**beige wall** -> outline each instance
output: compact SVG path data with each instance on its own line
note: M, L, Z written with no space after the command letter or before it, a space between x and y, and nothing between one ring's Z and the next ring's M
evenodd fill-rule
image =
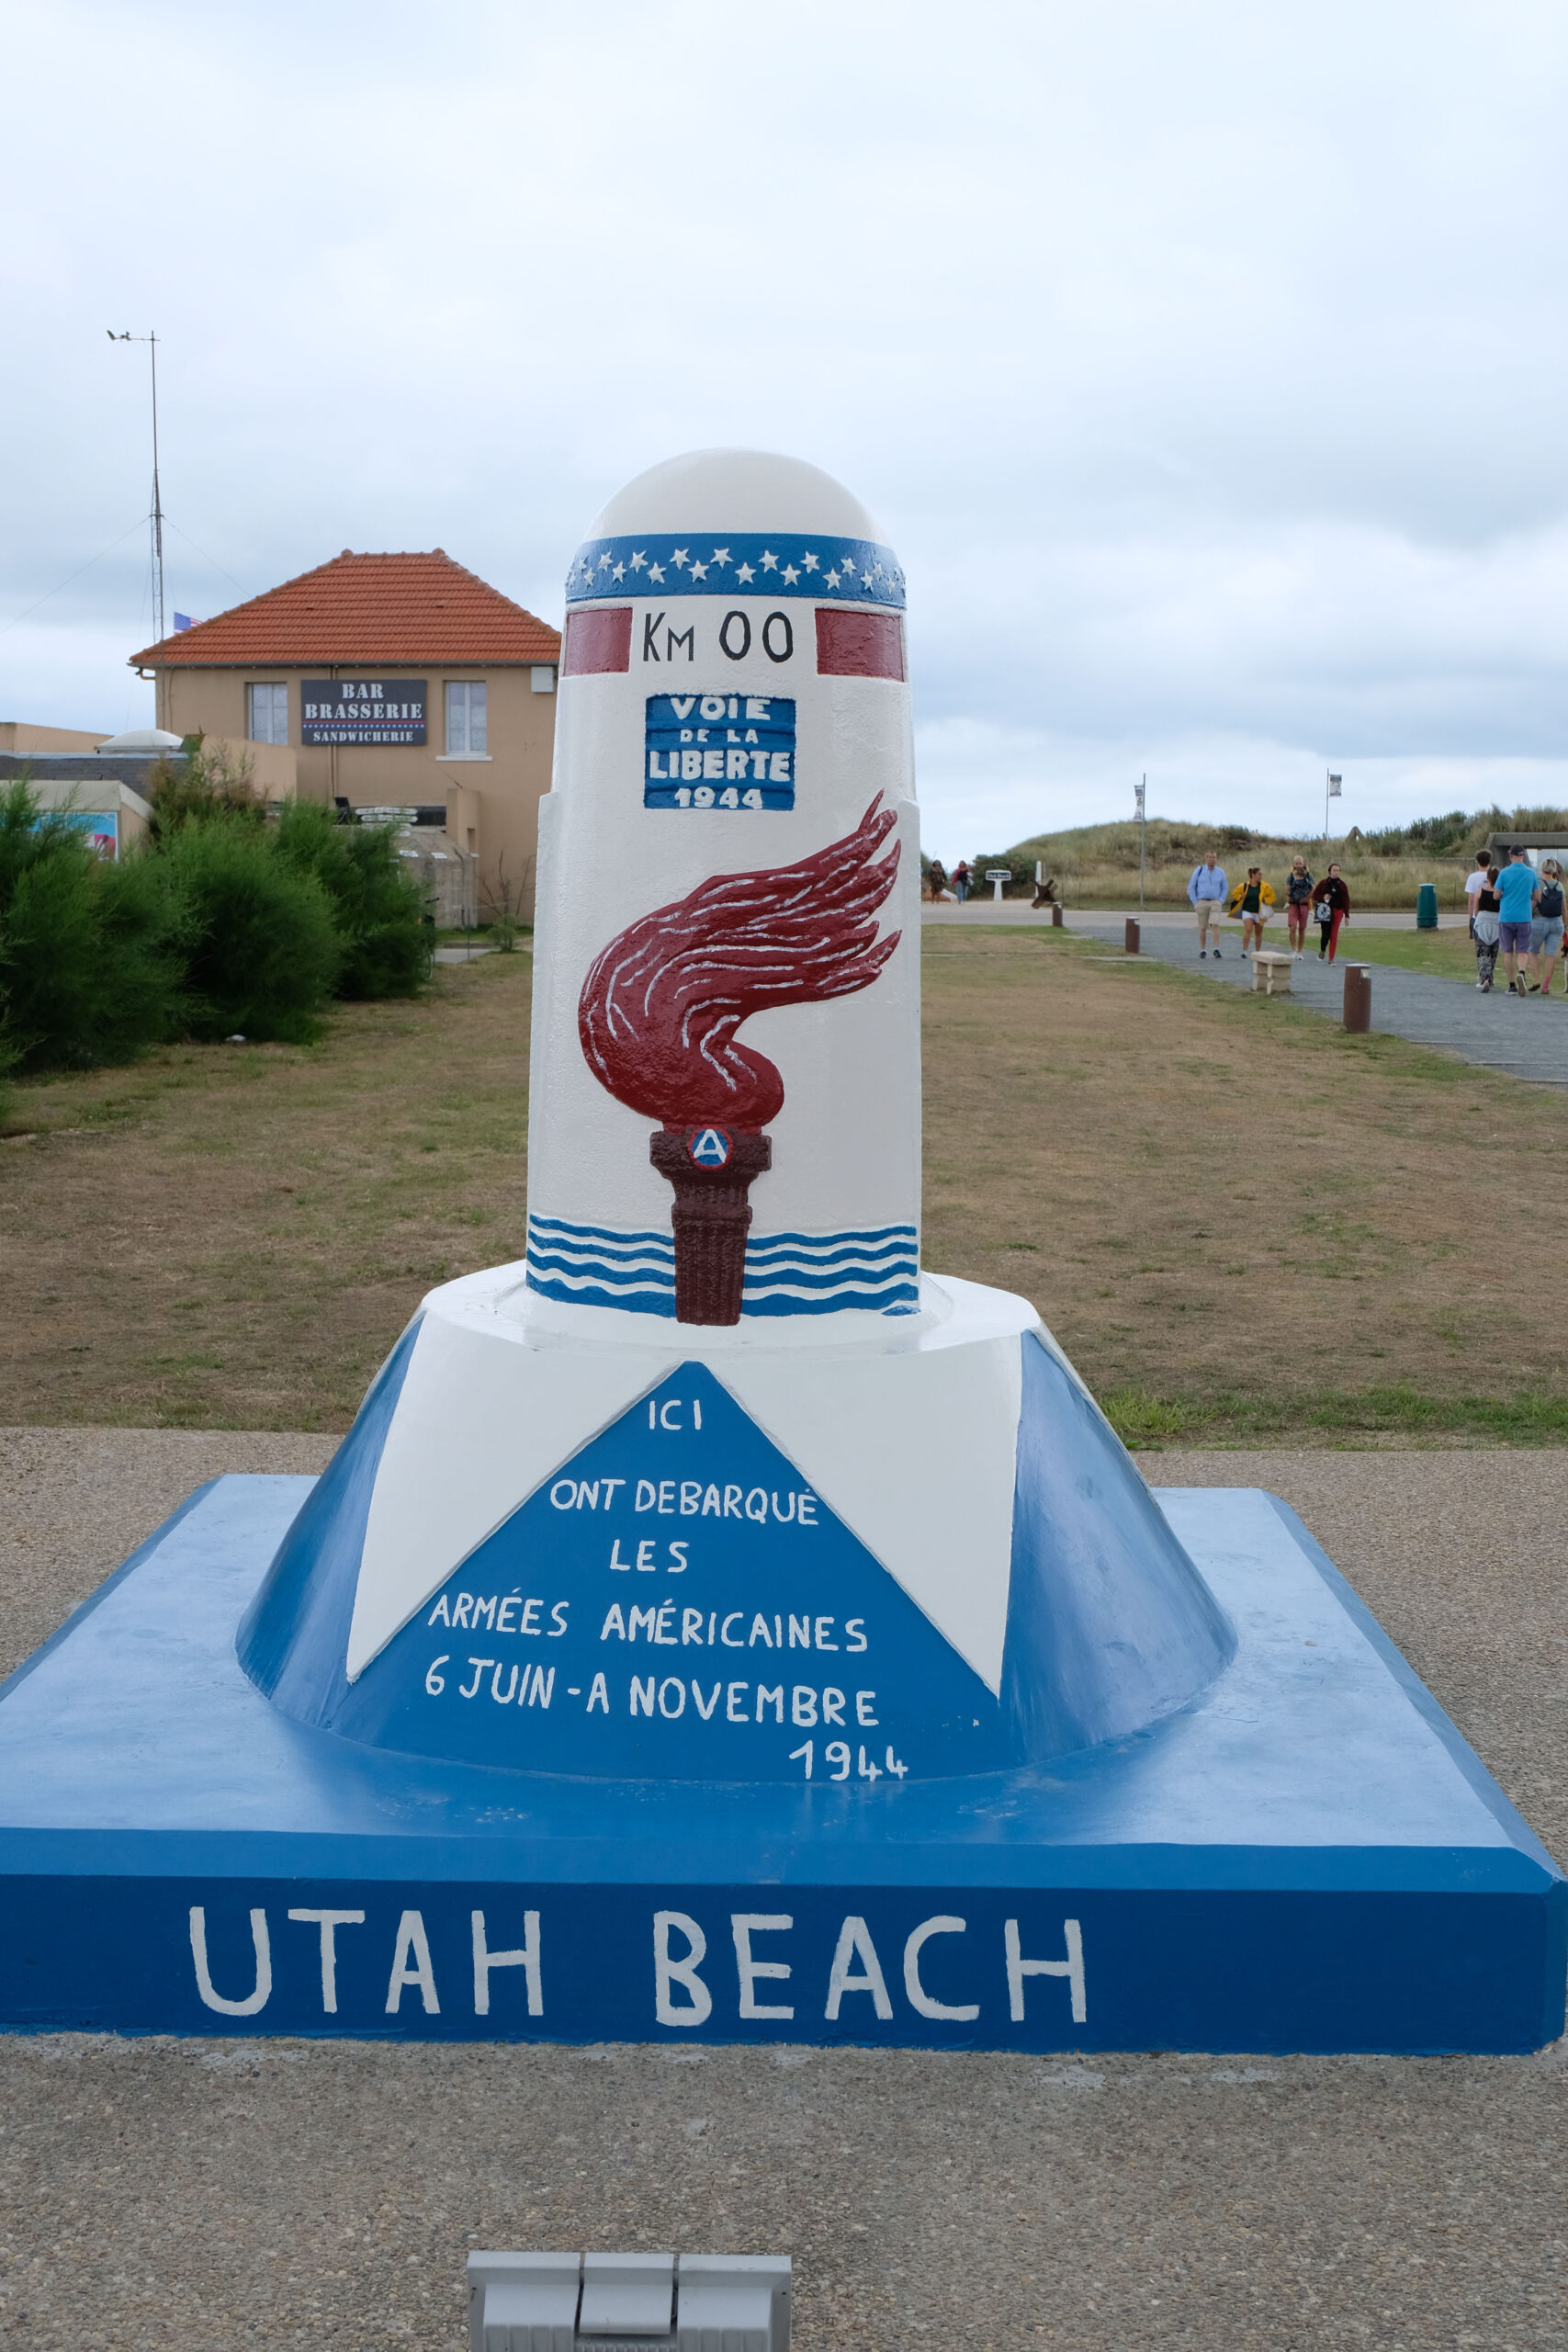
M298 770L299 755L292 746L265 745L249 742L241 736L230 737L220 736L203 730L207 746L224 750L237 768L247 763L253 787L271 802L295 797L299 787Z
M21 757L35 753L44 755L92 750L108 739L112 729L88 732L34 725L28 722L0 722L0 751Z
M247 684L282 681L288 684L288 755L295 764L300 796L320 798L345 797L355 806L445 804L447 831L458 848L478 856L480 917L495 910L503 883L523 920L532 922L539 799L549 786L557 695L533 692L530 665L473 667L412 662L375 667L384 673L426 677L429 695L428 742L423 747L373 746L326 749L299 745L300 684L305 675L359 675L346 667L170 668L158 672L157 724L182 734L197 731L245 743ZM445 754L445 683L482 678L487 686L487 758L446 758ZM253 746L260 782L264 756L280 747Z

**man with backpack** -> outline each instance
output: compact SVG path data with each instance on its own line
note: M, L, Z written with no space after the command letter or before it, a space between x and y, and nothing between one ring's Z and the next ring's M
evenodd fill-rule
M1510 993L1523 997L1529 989L1525 967L1531 951L1532 924L1538 880L1522 844L1513 843L1510 848L1507 865L1500 869L1497 885L1500 905L1500 944Z

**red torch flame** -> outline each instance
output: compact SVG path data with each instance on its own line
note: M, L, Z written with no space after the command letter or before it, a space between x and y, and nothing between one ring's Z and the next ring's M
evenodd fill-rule
M874 854L897 820L877 796L855 831L795 865L710 877L684 899L642 917L606 945L589 972L580 998L578 1027L585 1057L601 1083L623 1104L669 1126L716 1121L740 1131L759 1131L777 1115L785 1096L783 1078L768 1058L735 1042L735 1031L751 1013L770 1006L821 1001L858 991L874 982L902 934L875 938L875 915L895 885L899 845L879 861Z

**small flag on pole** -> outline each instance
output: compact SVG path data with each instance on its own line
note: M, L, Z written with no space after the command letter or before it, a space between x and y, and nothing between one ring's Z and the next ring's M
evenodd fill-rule
M1327 779L1327 790L1329 797L1342 797L1342 778L1340 775L1329 773Z
M1145 813L1145 785L1141 783L1134 787L1135 800L1135 816L1140 820L1144 818Z
M194 626L192 616L175 611L174 617L175 626L176 632L187 630Z

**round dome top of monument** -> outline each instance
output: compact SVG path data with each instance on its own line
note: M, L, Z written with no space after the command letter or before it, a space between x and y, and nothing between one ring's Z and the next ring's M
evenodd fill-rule
M96 745L96 754L108 756L153 755L179 752L184 739L179 735L156 727L128 730Z
M590 539L663 531L808 532L879 543L882 532L864 506L833 477L804 460L775 453L738 448L712 448L689 452L660 463L635 478L612 497L589 528Z

